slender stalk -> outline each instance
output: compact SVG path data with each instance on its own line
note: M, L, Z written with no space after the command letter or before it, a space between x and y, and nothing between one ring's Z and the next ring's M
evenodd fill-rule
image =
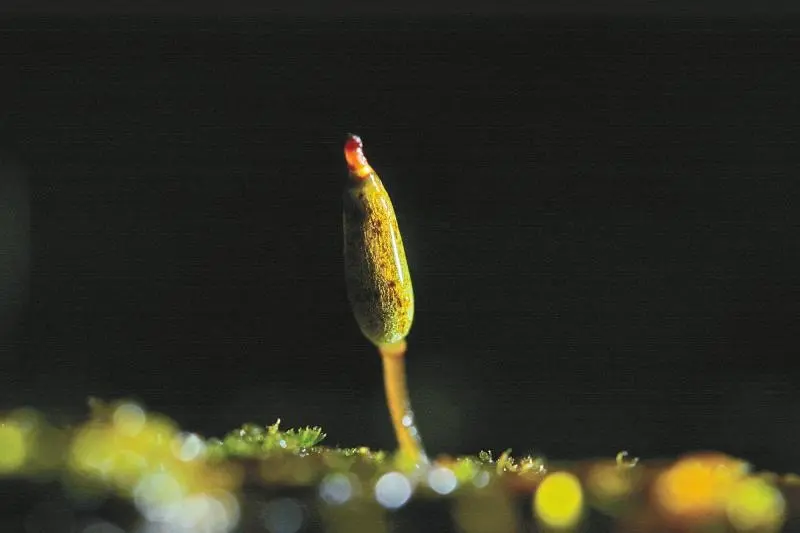
M416 426L414 414L411 408L406 381L405 363L406 341L402 340L390 345L379 345L378 350L382 359L387 404L398 443L401 452L418 463L427 463L428 459L423 447L420 434Z

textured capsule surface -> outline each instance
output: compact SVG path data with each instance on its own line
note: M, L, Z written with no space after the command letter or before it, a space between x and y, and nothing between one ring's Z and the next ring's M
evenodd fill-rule
M404 339L413 324L414 302L412 285L401 236L391 201L379 177L369 165L363 155L361 140L356 136L350 135L345 146L345 155L349 171L349 177L343 200L344 254L345 274L348 297L357 322L364 335L375 345L393 344Z

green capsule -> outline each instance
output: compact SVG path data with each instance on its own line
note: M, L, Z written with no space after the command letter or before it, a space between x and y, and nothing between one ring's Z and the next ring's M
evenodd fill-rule
M345 274L348 296L357 322L364 335L377 346L391 345L403 340L411 328L414 312L414 301L412 285L401 236L391 201L379 177L369 164L363 154L361 138L350 134L344 148L349 171L349 177L343 200L344 250Z

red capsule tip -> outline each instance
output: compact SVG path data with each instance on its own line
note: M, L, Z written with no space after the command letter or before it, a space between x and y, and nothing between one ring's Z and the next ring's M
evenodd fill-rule
M349 133L344 149L345 158L350 172L352 175L362 179L367 177L373 171L363 153L363 144L360 137Z

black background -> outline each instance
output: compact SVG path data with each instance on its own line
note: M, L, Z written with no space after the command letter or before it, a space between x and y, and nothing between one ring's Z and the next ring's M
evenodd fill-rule
M17 15L0 18L0 154L2 245L0 407L32 405L63 421L84 414L86 396L131 397L171 416L187 429L215 436L245 421L324 425L330 444L392 447L392 432L384 407L379 358L357 329L347 303L342 275L340 198L345 172L341 150L345 132L356 132L395 201L418 298L408 360L413 402L430 452L464 453L512 448L515 454L538 452L554 458L612 456L624 448L646 459L711 447L753 460L758 467L786 471L800 467L800 398L796 365L800 309L800 145L800 19L774 16L669 16L614 12L593 15L540 11L521 15L261 16L37 18Z

